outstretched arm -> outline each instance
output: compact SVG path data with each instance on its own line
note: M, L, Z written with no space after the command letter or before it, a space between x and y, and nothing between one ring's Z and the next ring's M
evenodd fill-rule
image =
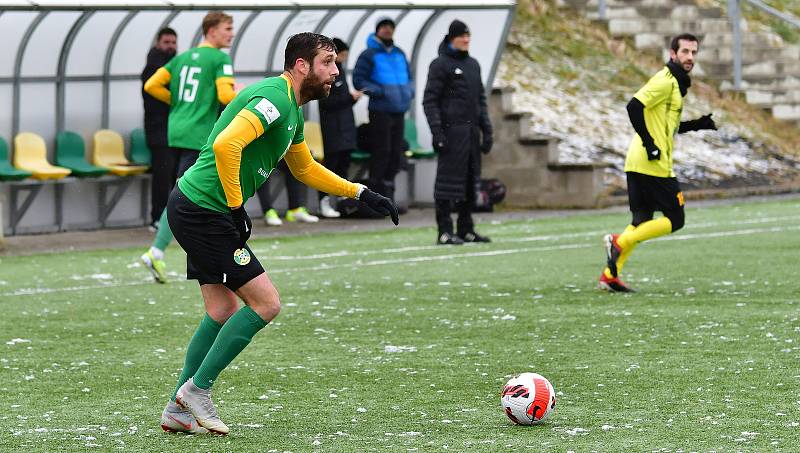
M323 166L313 159L310 150L304 141L290 147L284 159L293 175L299 181L320 191L339 196L350 198L356 198L363 186L349 181L340 177Z
M335 195L358 199L366 204L376 211L386 216L391 216L392 220L396 226L399 222L399 218L397 210L393 202L388 198L376 193L365 186L360 184L353 183L338 176L314 160L305 141L292 145L284 158L293 176L300 181L318 190Z

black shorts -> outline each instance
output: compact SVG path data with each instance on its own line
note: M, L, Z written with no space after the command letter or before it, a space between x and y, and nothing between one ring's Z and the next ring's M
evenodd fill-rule
M234 292L246 283L264 272L263 268L248 245L243 249L238 249L239 241L238 232L230 215L217 212L199 206L188 199L176 185L171 194L167 206L167 218L174 237L187 254L187 279L197 279L200 285L209 284L222 284Z
M633 172L626 172L627 178L628 194L630 210L634 212L640 211L651 212L659 211L662 212L674 210L683 208L684 200L677 177L659 177Z

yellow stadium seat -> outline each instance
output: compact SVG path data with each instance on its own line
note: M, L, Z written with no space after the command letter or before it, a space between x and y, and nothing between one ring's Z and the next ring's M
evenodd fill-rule
M30 172L32 178L41 180L54 179L60 179L68 176L71 172L69 169L51 165L47 160L46 153L47 155L46 146L43 138L36 134L27 132L21 132L14 138L15 150L13 157L13 164L16 168Z
M131 163L126 157L124 151L124 142L122 136L113 130L104 129L96 132L93 137L94 145L92 155L92 163L97 166L108 168L111 173L121 176L137 175L146 172L148 167Z
M313 158L317 161L322 161L324 158L324 149L322 137L321 127L318 122L309 121L304 123L304 135L305 141L311 151Z

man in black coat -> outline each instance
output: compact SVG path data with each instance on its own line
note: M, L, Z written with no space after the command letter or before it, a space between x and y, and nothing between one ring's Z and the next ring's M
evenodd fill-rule
M156 229L163 210L176 179L177 159L174 152L170 150L167 141L167 124L170 106L152 97L142 89L142 94L144 105L144 126L146 141L152 155L151 164L152 168L151 193L151 228ZM141 74L141 80L143 84L161 67L165 65L176 54L177 46L177 34L172 28L163 28L158 32L155 46L151 48L148 54L146 65Z
M361 91L350 91L346 76L344 65L347 61L349 49L346 43L336 37L332 39L337 48L336 65L340 73L335 79L328 97L319 100L320 122L325 153L323 164L329 169L339 176L346 179L350 163L350 152L357 148L357 132L352 107L362 95ZM331 205L330 197L320 191L320 213L323 217L330 218L340 217L340 213Z
M438 164L434 192L438 230L437 243L457 245L467 242L490 242L489 238L476 233L471 213L474 207L481 171L481 152L488 153L492 146L492 128L487 109L485 91L482 83L479 63L468 54L470 35L468 27L462 21L454 20L449 27L449 32L439 47L439 55L430 65L423 101L423 106L433 137L433 145L438 154ZM453 224L451 214L455 207L458 214L456 234L453 234Z

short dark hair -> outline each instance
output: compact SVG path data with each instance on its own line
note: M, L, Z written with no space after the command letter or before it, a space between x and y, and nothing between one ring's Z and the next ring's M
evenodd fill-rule
M177 34L174 29L173 29L169 27L165 27L161 29L160 29L157 34L157 41L161 39L163 35L171 35L177 37Z
M349 46L342 40L338 38L335 37L331 39L336 48L336 52L339 53L349 50Z
M696 42L700 43L698 39L695 35L688 33L684 33L674 37L671 42L670 48L677 53L679 49L680 44L679 43L680 40L684 40Z
M285 58L284 69L288 71L292 69L297 59L301 58L307 62L312 63L319 50L327 50L336 52L336 47L332 40L326 36L320 34L309 32L304 32L293 35L289 39L285 51Z
M233 17L221 11L209 11L202 21L202 28L204 36L208 34L209 30L224 22L233 22Z

